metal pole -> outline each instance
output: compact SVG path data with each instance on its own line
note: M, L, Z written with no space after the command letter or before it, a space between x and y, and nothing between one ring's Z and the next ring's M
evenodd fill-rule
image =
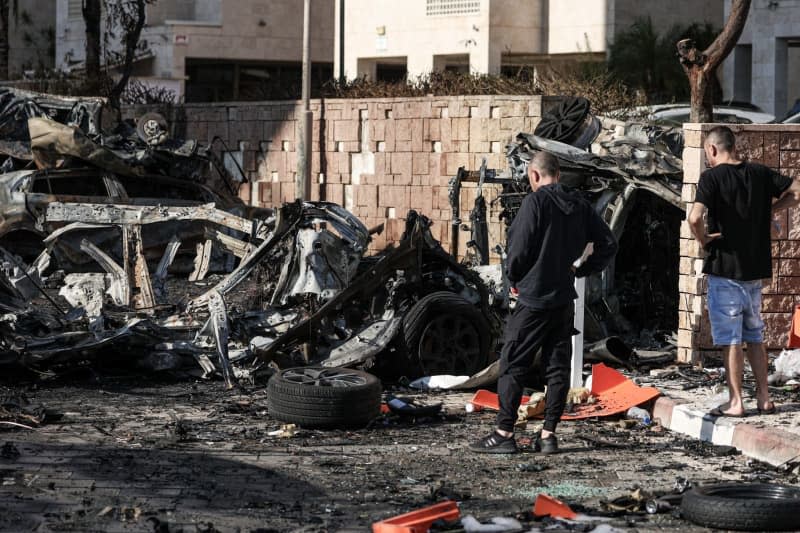
M345 0L340 0L339 15L339 71L338 76L340 80L343 80L345 76L344 64L345 56L345 40L344 36L345 20Z
M299 124L299 134L297 156L297 172L295 181L296 189L296 198L306 200L310 199L311 176L312 133L313 121L313 115L310 109L310 73L311 69L310 52L310 22L311 0L304 0L303 27L302 87L303 112Z
M586 282L586 277L581 278L576 278L574 282L574 287L577 294L577 299L575 305L575 313L573 326L579 333L572 336L572 349L571 372L570 387L583 387L582 370L583 364L584 336L583 332L584 326ZM586 260L593 252L593 243L588 243L582 255L574 264L576 268L583 264Z
M586 278L576 278L574 284L575 290L578 296L576 300L574 322L574 327L579 333L572 337L572 351L571 374L570 387L583 387L582 369L583 365L583 353L584 337L583 333L584 323Z

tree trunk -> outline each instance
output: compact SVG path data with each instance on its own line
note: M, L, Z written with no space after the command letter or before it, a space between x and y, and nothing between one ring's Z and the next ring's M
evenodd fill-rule
M82 13L86 29L85 63L87 80L95 81L99 80L100 76L101 36L101 0L83 0Z
M680 40L677 44L679 58L689 81L691 93L691 107L690 122L713 122L713 80L716 76L717 68L734 47L742 32L746 21L750 6L751 0L732 0L731 9L729 16L722 31L708 48L702 52L697 49L693 40L689 39Z
M135 0L135 12L133 21L129 27L124 28L125 33L123 37L123 41L125 48L124 59L121 70L121 76L110 92L109 99L111 106L119 112L121 111L121 97L130 78L133 67L133 62L141 33L143 27L145 22L145 8L146 0Z
M9 38L10 4L9 0L0 0L0 79L5 80L9 80Z

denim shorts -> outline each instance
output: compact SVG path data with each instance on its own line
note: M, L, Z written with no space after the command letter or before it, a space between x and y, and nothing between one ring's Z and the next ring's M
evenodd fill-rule
M740 281L708 275L708 297L707 301L714 345L727 346L744 343L763 343L764 322L761 317L761 302L762 280Z

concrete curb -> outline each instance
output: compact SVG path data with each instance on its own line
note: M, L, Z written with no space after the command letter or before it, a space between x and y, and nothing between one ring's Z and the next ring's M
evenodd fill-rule
M662 396L655 400L653 408L653 419L659 419L663 427L675 432L718 445L734 446L745 455L774 466L779 466L800 458L800 442L797 435L775 427L762 427L726 417L712 417L702 410L694 408L675 399Z

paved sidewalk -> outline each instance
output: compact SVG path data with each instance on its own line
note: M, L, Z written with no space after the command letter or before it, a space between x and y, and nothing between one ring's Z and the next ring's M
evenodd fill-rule
M771 387L772 396L777 406L777 413L769 415L761 415L756 411L754 394L747 392L747 380L745 384L746 416L742 418L716 417L707 414L722 401L719 396L721 379L710 379L708 384L697 387L697 380L680 377L670 379L648 378L637 379L640 383L658 387L662 394L653 405L653 419L660 419L663 426L675 432L718 445L734 446L745 455L775 466L789 466L800 461L800 389L795 391Z

